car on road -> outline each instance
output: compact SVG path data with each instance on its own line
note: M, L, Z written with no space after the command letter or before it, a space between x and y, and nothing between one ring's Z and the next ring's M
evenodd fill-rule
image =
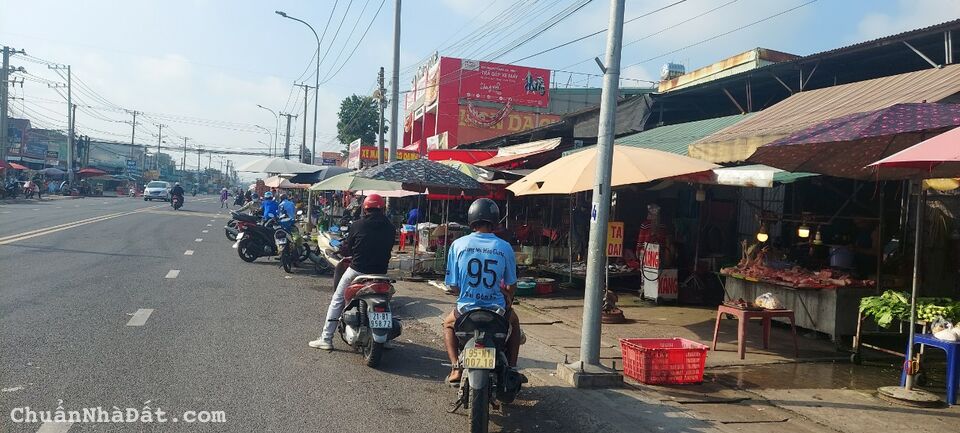
M144 190L143 197L144 201L148 201L157 200L170 201L171 198L170 193L171 186L169 182L161 181L151 181L146 186Z

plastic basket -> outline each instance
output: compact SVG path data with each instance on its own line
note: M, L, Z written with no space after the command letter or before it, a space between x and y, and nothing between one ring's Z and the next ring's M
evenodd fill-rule
M706 358L707 346L699 343L681 338L638 338L634 339L620 339L624 372L626 376L645 384L686 384L703 382L704 369Z

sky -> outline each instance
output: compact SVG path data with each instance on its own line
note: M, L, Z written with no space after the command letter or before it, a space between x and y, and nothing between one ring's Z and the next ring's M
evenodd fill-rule
M339 101L352 94L369 95L375 88L378 67L386 67L388 88L391 70L394 2L383 0L138 0L32 1L0 0L0 44L23 50L31 57L13 56L11 65L25 67L24 85L12 88L14 116L25 111L40 127L64 128L67 109L62 90L48 86L65 80L43 61L72 65L75 100L84 107L77 113L77 132L101 138L130 142L132 115L125 110L138 110L136 143L156 144L159 123L164 125L163 140L181 145L186 136L190 147L266 151L277 124L274 115L256 105L298 115L292 127L292 150L302 141L304 100L296 81L314 82L316 40L306 25L275 15L277 9L308 22L323 36L316 150L337 151L344 147L335 139ZM756 47L804 55L959 18L960 0L627 0L625 19L641 17L625 25L622 58L624 86L648 86L665 62L681 62L690 70ZM409 89L411 76L418 63L437 50L444 56L494 60L491 55L569 6L573 8L586 0L405 0L401 15L401 91ZM604 33L516 63L555 70L556 86L600 87L599 69L590 59L603 56L606 37ZM494 61L508 63L608 27L609 1L593 0L564 20ZM314 93L312 89L307 118L308 146L311 142ZM230 156L236 165L254 157ZM484 35L477 41L462 40L473 33ZM757 24L750 24L788 10Z

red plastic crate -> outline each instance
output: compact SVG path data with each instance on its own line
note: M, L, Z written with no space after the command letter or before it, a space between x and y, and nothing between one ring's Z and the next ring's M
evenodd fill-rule
M624 372L626 376L645 384L679 384L702 383L706 358L707 346L699 343L681 338L636 338L634 339L620 339Z

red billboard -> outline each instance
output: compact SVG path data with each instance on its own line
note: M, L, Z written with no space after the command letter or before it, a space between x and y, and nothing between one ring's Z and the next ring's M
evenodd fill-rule
M472 60L460 59L461 64L459 72L460 96L466 99L545 108L549 101L549 88L550 70Z

